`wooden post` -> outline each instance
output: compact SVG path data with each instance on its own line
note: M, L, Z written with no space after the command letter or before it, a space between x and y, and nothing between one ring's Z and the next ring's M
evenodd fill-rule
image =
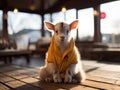
M42 26L41 31L41 36L44 37L45 36L44 23L44 14L41 15L42 19L41 17Z
M50 22L53 22L52 15L52 13L50 13ZM49 32L50 33L50 37L53 35L51 34L53 33Z
M94 42L101 42L102 41L101 38L100 23L100 6L98 5L99 6L94 6Z
M44 37L45 36L44 23L44 0L41 0L41 8L42 12L41 17L42 26L41 31L41 36Z
M78 32L79 34L78 29L77 27L77 31L76 34L77 32L76 37L76 41L79 41L79 37L77 36L79 35ZM76 8L76 19L78 19L78 10Z
M7 41L9 38L8 31L7 27L8 27L7 21L8 19L7 14L7 10L3 10L3 35L2 33L4 39L5 38Z

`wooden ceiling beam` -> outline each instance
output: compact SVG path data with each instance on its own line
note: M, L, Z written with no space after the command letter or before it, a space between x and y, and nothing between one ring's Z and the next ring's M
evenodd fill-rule
M118 1L116 0L57 0L53 6L51 6L46 10L44 7L44 5L45 1L43 0L40 1L44 2L39 6L41 7L34 10L31 10L27 7L23 9L24 8L19 8L17 9L21 12L34 13L39 14L50 13L57 12L61 10L62 6L64 6L68 9L76 8L77 9L81 9L85 8L92 7L99 5L99 4L113 1ZM5 9L9 11L13 11L15 7L13 6L9 6L9 3L7 3L7 0L1 0L0 3L0 9L3 10ZM12 3L12 0L11 1Z
M60 0L60 1L50 8L45 11L45 13L50 13L57 12L61 10L62 6L64 6L68 9L76 8L77 9L82 9L92 7L94 7L103 3L114 1L118 1L116 0Z
M58 0L55 4L48 9L43 12L45 13L49 13L56 12L60 11L63 5L63 3L66 3L71 0ZM59 7L60 7L60 8L59 9Z

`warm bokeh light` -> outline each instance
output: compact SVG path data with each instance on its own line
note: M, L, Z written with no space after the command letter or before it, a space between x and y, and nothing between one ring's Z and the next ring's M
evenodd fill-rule
M66 7L62 7L62 11L61 9L62 12L66 12Z
M97 10L94 10L94 15L97 16L99 14Z
M13 12L16 13L18 12L18 9L16 7Z
M31 10L35 10L35 8L36 10L35 5L31 5L30 8Z

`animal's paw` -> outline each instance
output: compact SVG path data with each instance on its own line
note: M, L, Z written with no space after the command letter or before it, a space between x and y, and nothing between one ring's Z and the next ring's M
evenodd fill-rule
M86 75L84 73L83 76L81 78L80 82L83 83L86 79Z
M68 70L67 69L65 76L64 83L72 83L72 76L70 71Z
M61 83L62 81L62 80L59 73L55 73L54 75L53 73L53 79L55 83Z
M75 79L74 80L73 78L72 83L76 84L74 83L79 83L79 80Z
M46 77L45 80L47 82L53 82L53 78L51 77Z

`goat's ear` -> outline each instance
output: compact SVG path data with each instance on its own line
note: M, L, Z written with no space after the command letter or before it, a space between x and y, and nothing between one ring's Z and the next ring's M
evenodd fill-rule
M48 22L44 22L45 26L48 30L54 30L54 25L52 23Z
M73 30L77 28L79 21L80 20L77 20L73 21L70 25L70 30Z

